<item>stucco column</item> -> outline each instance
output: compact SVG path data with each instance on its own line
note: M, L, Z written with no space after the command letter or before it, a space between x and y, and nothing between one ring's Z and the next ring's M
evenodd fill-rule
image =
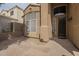
M46 4L42 3L44 4L41 4L41 24L40 35L40 39L43 39L41 40L47 42L49 40L48 29L48 4L44 3Z

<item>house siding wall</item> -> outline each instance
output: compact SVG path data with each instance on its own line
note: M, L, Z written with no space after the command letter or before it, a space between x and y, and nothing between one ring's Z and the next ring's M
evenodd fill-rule
M8 31L9 31L9 26L11 21L9 20L11 19L8 19L0 17L0 34L3 30Z
M68 22L68 26L69 38L79 49L79 4L75 3L77 4L69 4L69 13L68 14L69 18L71 17L73 18L69 21Z
M78 3L74 4L76 3L74 3L68 4L68 5L67 9L68 7L67 12L67 36L70 41L78 48L79 48L79 4ZM64 5L66 4L57 4L50 6L53 8L58 5L59 6ZM71 20L68 19L72 18L71 19ZM49 18L48 20L50 20ZM50 32L52 32L51 30ZM48 13L48 15L49 15L49 14ZM51 26L51 25L50 24L50 26ZM53 36L53 33L52 34ZM49 35L48 34L48 36L49 36Z
M19 20L16 22L21 23L23 23L23 17L22 19L23 13L23 11L17 8L14 8L8 11L8 15L7 16L17 19ZM10 13L12 11L14 11L14 15L11 16Z
M1 15L4 15L4 13L6 17L7 15L7 11L4 10L0 12Z
M17 8L10 9L6 11L2 11L0 14L3 15L5 12L5 16L6 16L19 20L16 22L20 23L23 23L23 19L22 16L24 15L23 12L23 11L16 7ZM11 10L12 11L14 11L13 15L10 15Z
M24 15L28 14L29 12L32 12L32 11L40 11L41 14L40 14L41 16L39 17L40 21L38 23L40 22L40 26L38 26L40 30L38 32L40 34L40 39L42 39L44 41L48 42L51 37L53 39L53 33L52 33L52 19L53 19L53 17L51 17L52 15L51 15L52 12L51 12L51 8L54 8L55 6L57 6L57 5L65 5L65 4L56 4L51 6L51 4L41 4L41 8L38 7L30 6L27 8L27 10L24 11ZM70 39L76 47L78 47L79 48L79 4L76 3L76 4L73 4L72 3L68 5L68 8L67 11L68 13L67 13L67 35L69 40ZM34 37L34 35L38 35L36 33L29 33L30 36ZM69 20L71 18L71 20ZM30 8L32 8L30 9ZM72 18L71 17L72 17ZM40 18L41 18L41 19Z
M24 15L28 14L30 12L36 11L40 11L40 7L38 6L29 6L28 8L24 10Z
M75 3L77 4L72 3L68 5L67 13L68 11L67 16L67 36L69 40L71 40L72 43L78 48L79 48L79 4ZM54 18L50 16L52 16L51 13L50 7L53 8L58 5L59 6L64 5L66 4L57 4L53 5L53 3L51 7L50 4L41 4L41 29L40 33L41 37L40 35L41 39L43 39L43 41L48 41L50 38L51 36L53 40L52 26L51 22L52 24L52 21L51 20ZM71 19L71 20L68 19L72 18ZM52 18L52 19L51 19L51 18Z
M49 28L48 23L49 25L48 21L49 23L48 12L48 4L44 3L46 4L41 4L41 26L40 30L41 28L40 32L40 36L41 40L47 42L49 39L49 35L48 31L49 33Z

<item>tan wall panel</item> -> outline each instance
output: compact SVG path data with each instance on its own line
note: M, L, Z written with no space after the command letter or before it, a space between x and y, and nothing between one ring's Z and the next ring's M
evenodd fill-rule
M68 26L69 30L68 28L69 32L69 37L72 42L79 48L79 4L69 4L69 17L72 17L72 20L68 21L68 22L69 28Z
M49 33L48 28L48 4L44 3L42 4L41 5L41 27L40 36L42 40L47 42L49 40L49 36L48 31Z

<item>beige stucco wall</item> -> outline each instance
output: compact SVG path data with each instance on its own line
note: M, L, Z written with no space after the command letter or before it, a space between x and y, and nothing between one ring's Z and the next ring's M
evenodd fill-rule
M37 12L38 14L37 16L36 14L37 20L37 27L36 25L37 29L36 32L27 32L25 28L24 29L25 29L24 32L25 36L37 38L39 38L40 30L40 6L33 5L29 5L31 6L27 6L29 7L24 10L24 23L25 25L26 23L25 20L26 20L28 19L25 19L26 17L27 14L31 12ZM24 26L26 27L28 25Z
M25 14L23 14L23 10L20 9L16 7L11 9L10 9L7 11L3 10L0 14L3 15L5 12L5 16L6 16L19 20L16 22L20 23L23 23L23 18L21 17ZM11 10L12 11L14 11L14 14L12 15L10 15Z
M48 25L48 31L49 39L53 39L52 27L52 8L51 4L48 4L48 21L47 19Z
M24 15L25 15L30 12L36 11L40 11L40 6L29 5L24 11Z
M8 36L8 34L12 34L12 36L22 36L23 35L23 24L19 23L16 22L17 20L16 19L13 19L0 15L0 38L4 39L5 38L7 39L8 37L6 38L6 36ZM11 22L13 21L15 23L13 23L13 32L11 32Z
M19 23L16 23L15 21L14 26L14 31L15 35L13 36L23 36L24 35L23 30L23 24Z
M68 12L69 19L71 17L73 18L69 21L68 22L68 28L69 32L68 30L69 34L69 38L79 49L79 4L69 4L69 14Z
M51 6L52 8L58 5L60 4L56 4L52 6L49 5L51 4L41 4L41 9L39 7L29 6L29 8L26 8L28 9L24 11L24 13L25 15L30 12L37 10L37 11L41 10L41 20L40 18L41 23L40 21L41 25L42 26L37 26L40 28L39 32L40 34L40 38L44 41L48 41L51 37L53 40L52 26L51 22L52 23L51 19L52 21L51 17L52 19L51 14ZM68 16L67 19L67 33L68 39L70 39L74 44L75 45L79 48L79 4L69 4L68 6L67 13L68 11L67 16ZM37 34L35 33L29 33L30 34L28 35L33 37ZM70 18L73 20L69 20ZM63 3L63 5L64 5L64 4ZM30 8L31 8L31 9L30 10ZM73 18L71 18L71 17L72 17Z
M8 11L4 10L0 12L0 15L4 15L4 13L6 17L7 16L7 12Z
M18 20L11 18L4 16L0 15L0 33L4 31L6 32L10 32L11 31L10 28L10 24L12 21L15 22Z
M41 5L41 22L40 35L41 40L46 42L49 41L50 38L52 38L52 34L51 30L52 32L51 25L51 9L49 4L43 3Z
M73 42L73 44L79 48L79 4L69 4L68 7L67 11L68 13L67 14L68 17L67 17L67 37L68 37L68 39L70 39L72 43ZM51 33L52 32L52 24L51 23L52 21L51 20L53 20L53 16L52 19L51 19L51 16L50 15L51 15L51 10L50 10L50 7L53 8L57 7L57 6L66 5L66 4L52 4L52 6L49 6L49 4L41 4L41 30L40 30L40 37L41 37L41 39L43 39L43 41L48 41L50 37L53 37L53 33ZM72 18L71 17L72 17ZM71 19L71 20L70 20ZM52 39L53 39L53 38Z
M68 7L67 11L68 13L67 14L68 17L67 17L67 37L68 37L68 39L70 39L76 47L77 46L79 48L79 4L69 4ZM41 10L41 20L40 21L41 21L40 32L39 33L40 33L40 37L43 41L48 41L51 38L53 39L53 33L52 33L52 24L51 23L53 22L51 20L54 19L51 17L51 8L53 8L56 7L58 5L58 6L65 5L65 4L54 4L54 5L50 6L50 4L41 4L41 9L40 10ZM31 5L27 10L25 10L25 14L27 14L27 13L37 9L37 10L39 9L38 7L36 8L36 7L33 7L33 9L32 8ZM30 33L29 35L33 36ZM30 10L28 9L31 8ZM35 34L35 33L32 33ZM71 17L73 17L71 18ZM51 18L52 18L52 19ZM70 20L71 19L71 20Z
M13 18L18 19L17 23L18 22L19 23L23 23L23 17L22 19L23 14L23 11L17 8L12 8L14 9L10 9L8 12L8 15L6 16L9 16ZM12 11L14 11L14 15L11 16L10 13Z
M52 25L54 17L52 13L53 13L53 8L63 5L66 5L64 4L50 4L45 3L41 4L41 26L40 30L41 28L40 33L40 38L44 41L48 42L50 39L54 39L54 33L52 32L53 28L53 25Z
M10 29L9 23L11 22L10 19L5 18L1 17L0 18L0 33L4 31L9 31L10 30L9 27Z
M40 29L42 30L40 31L40 37L41 37L41 39L43 39L43 41L49 41L50 39L53 39L53 33L52 33L52 18L51 18L52 16L51 15L52 14L52 11L51 10L52 8L51 7L52 7L51 4L46 4L45 2L44 4L41 4L41 28ZM44 36L42 36L43 34ZM47 28L47 29L46 29ZM44 29L45 29L45 30ZM44 31L43 30L44 30Z

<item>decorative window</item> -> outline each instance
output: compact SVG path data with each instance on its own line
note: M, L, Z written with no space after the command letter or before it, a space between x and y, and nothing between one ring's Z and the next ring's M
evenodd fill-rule
M37 30L37 16L35 16L39 13L37 12L30 12L32 13L28 13L25 17L25 23L27 32L36 32Z

